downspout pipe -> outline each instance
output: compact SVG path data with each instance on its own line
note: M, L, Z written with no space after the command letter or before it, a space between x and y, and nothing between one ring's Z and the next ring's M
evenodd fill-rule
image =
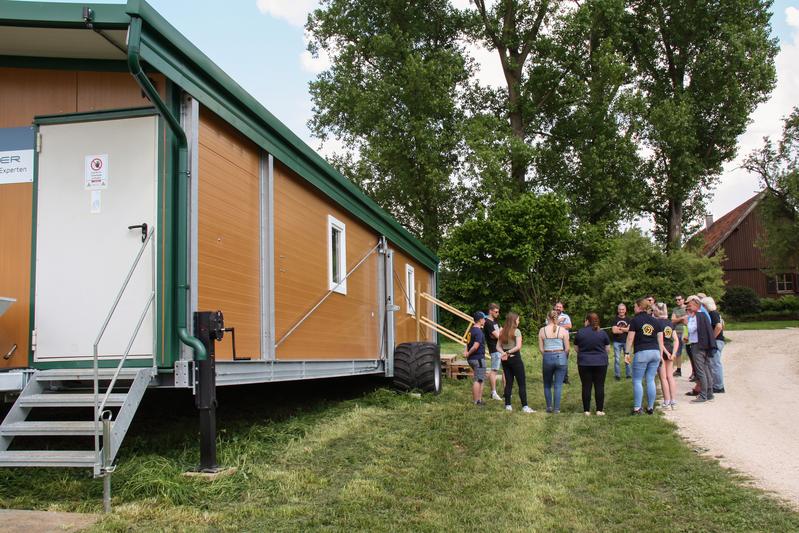
M175 299L176 303L175 326L177 335L181 342L194 350L195 360L201 361L208 358L207 350L200 340L190 334L187 327L188 271L188 181L190 176L188 158L188 143L186 134L179 121L172 113L141 67L140 51L141 47L142 20L139 16L131 15L131 21L128 32L127 61L130 73L155 107L177 140L178 145L177 150L177 266Z

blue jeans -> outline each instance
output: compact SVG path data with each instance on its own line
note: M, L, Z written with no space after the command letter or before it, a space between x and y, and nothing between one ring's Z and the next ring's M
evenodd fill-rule
M620 363L623 359L626 342L613 342L614 356L614 371L615 377L620 378L621 375ZM631 366L625 363L625 376L631 376Z
M542 369L543 373L544 393L546 402L547 410L559 411L564 378L568 367L567 356L566 352L544 352ZM554 386L554 399L552 392L553 384Z
M713 376L713 387L715 391L724 389L723 368L721 360L725 342L721 340L717 340L715 341L717 349L714 351L714 355L711 361L711 369Z
M643 350L635 353L632 365L633 369L633 379L634 409L638 410L642 407L643 393L643 385L642 380L646 376L647 386L647 392L648 408L653 409L655 404L656 394L655 376L660 363L660 350Z

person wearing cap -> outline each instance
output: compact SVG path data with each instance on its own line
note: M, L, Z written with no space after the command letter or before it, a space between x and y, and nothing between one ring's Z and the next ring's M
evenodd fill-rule
M686 301L687 307L695 317L688 322L688 333L693 356L693 361L696 367L694 371L699 385L699 391L692 403L702 403L714 400L712 364L713 353L716 348L715 341L715 336L709 315L702 305L701 300L698 295L690 295Z
M472 388L474 405L483 405L482 399L483 385L486 375L485 352L485 340L483 332L486 315L481 311L476 311L473 316L474 324L470 331L469 340L466 347L465 354L468 363L473 371L474 379Z

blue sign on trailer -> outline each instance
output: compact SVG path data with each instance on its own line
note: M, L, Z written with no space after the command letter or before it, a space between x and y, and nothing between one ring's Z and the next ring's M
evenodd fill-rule
M34 177L34 157L35 137L33 127L18 127L16 128L0 128L0 184L6 184L32 182Z

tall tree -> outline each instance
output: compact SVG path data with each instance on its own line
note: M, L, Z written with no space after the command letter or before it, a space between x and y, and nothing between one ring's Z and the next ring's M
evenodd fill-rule
M445 0L410 2L403 0L325 0L310 17L307 28L311 37L309 48L314 53L324 50L332 58L332 66L310 85L315 117L308 123L316 136L325 139L332 135L343 141L346 152L334 158L334 164L433 249L439 248L442 233L457 220L463 203L464 189L454 178L459 169L462 147L462 113L456 99L468 79L470 70L461 47L462 16Z
M784 121L782 137L775 145L767 136L761 148L750 153L746 158L742 166L759 177L766 193L761 203L761 212L766 230L765 238L760 244L775 271L794 271L799 265L799 108L795 107L792 112Z
M570 71L556 97L553 106L552 127L541 144L536 160L536 171L545 185L568 198L574 216L587 223L616 226L621 219L638 213L643 203L644 184L641 175L641 161L638 154L637 138L640 133L639 100L632 87L633 72L623 42L626 1L622 0L588 0L571 14L558 38L562 45L563 69Z
M469 31L472 38L497 53L505 81L505 90L480 89L473 108L478 117L485 112L485 106L500 112L503 122L493 122L497 130L492 134L498 138L487 140L479 136L476 140L486 142L496 150L497 140L507 155L510 179L508 183L513 193L529 191L531 186L528 182L528 173L533 157L531 146L542 130L541 109L553 96L568 69L553 72L550 59L559 50L551 36L553 27L567 11L569 2L562 0L499 0L492 5L486 0L474 0L475 11ZM484 117L478 124L486 126Z
M766 99L775 83L774 57L778 51L777 40L770 37L771 0L629 0L629 40L633 51L638 85L645 102L643 117L646 125L642 153L646 156L651 189L650 211L655 215L657 237L669 249L680 248L684 226L703 212L708 190L715 184L725 163L735 156L738 136L742 133L755 106Z

